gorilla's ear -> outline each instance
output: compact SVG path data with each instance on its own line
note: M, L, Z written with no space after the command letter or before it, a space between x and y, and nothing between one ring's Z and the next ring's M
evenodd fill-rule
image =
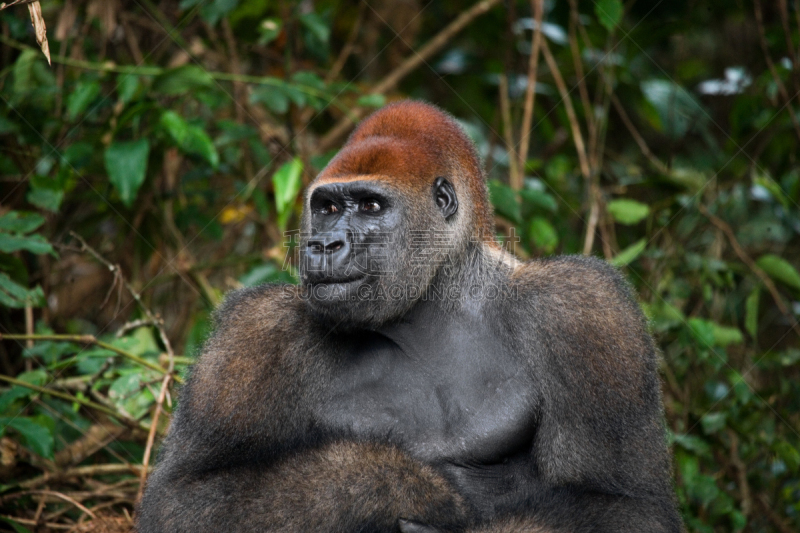
M434 200L441 213L446 219L457 212L458 208L458 200L454 189L451 183L445 177L439 177L434 181L433 190Z

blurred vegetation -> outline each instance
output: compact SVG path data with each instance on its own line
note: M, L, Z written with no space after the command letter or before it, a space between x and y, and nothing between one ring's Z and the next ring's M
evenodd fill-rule
M42 1L53 67L39 51L25 5L0 11L0 460L0 522L17 531L88 530L127 522L154 447L168 425L179 383L209 329L209 313L228 289L293 278L291 230L297 227L302 188L340 147L353 121L392 100L421 97L452 112L476 141L489 178L499 231L522 258L581 252L603 256L623 269L636 287L663 352L662 376L678 499L689 532L788 532L800 530L800 121L800 4L795 0L680 0L660 2L640 0L452 1L84 0Z

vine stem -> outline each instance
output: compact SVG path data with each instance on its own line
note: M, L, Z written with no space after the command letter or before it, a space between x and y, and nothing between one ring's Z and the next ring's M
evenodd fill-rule
M84 406L104 413L115 418L127 425L134 428L149 431L149 427L129 418L106 406L65 393L25 382L5 375L0 375L0 381L4 381L13 385L21 386L32 390L71 402L77 403Z
M23 334L12 334L0 333L0 340L22 340L45 341L56 341L95 345L101 348L111 351L140 365L156 371L162 374L167 374L169 371L158 365L129 352L102 341L91 335L51 334L35 334L31 335ZM172 376L178 383L182 383L180 376Z

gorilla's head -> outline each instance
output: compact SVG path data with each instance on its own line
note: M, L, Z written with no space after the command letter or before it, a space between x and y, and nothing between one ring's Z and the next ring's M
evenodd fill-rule
M461 260L471 240L492 240L491 212L479 162L473 145L451 116L428 104L406 101L382 108L362 122L339 153L310 185L306 194L301 235L301 280L307 301L316 315L327 322L345 328L362 327L375 328L406 313L426 291L443 264Z

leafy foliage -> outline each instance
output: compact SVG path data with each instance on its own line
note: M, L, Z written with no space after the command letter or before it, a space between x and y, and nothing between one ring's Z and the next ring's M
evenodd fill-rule
M211 309L229 289L273 281L293 282L293 251L303 186L326 164L347 132L346 121L402 97L425 98L452 112L475 141L485 166L501 239L524 258L561 253L597 253L624 270L635 287L663 353L661 371L678 498L690 532L800 530L800 169L798 161L800 90L797 8L795 2L698 2L544 1L541 25L529 1L498 4L419 62L417 57L449 21L467 12L473 2L406 2L393 9L329 0L310 2L216 1L78 2L43 4L54 67L50 68L35 44L26 8L0 11L0 356L0 469L3 515L33 519L39 500L19 486L40 487L37 475L77 467L97 468L62 486L84 505L132 509L138 481L125 466L142 464L151 423L162 436L179 392L170 385L182 377L211 329ZM82 513L69 503L47 501L44 515L72 526ZM538 29L543 37L533 93L530 59ZM127 496L111 500L98 485L115 487ZM501 75L505 76L508 98L499 97ZM522 133L530 111L530 142ZM7 337L26 331L35 339ZM85 445L99 434L102 446Z

